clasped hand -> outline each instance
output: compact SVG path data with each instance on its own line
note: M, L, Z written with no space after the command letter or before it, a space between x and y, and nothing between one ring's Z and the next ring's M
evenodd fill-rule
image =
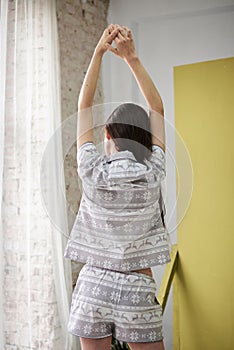
M121 27L121 26L116 24L116 25L110 24L104 31L96 47L96 51L97 51L103 54L108 50L127 61L133 57L136 56L136 52L134 43L131 30L125 26ZM114 41L115 47L111 46Z

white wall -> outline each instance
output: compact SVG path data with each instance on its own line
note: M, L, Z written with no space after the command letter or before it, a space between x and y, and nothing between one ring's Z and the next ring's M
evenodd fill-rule
M165 189L167 213L166 218L170 233L172 242L176 242L176 233L177 215L174 209L177 200L176 189L176 181L175 154L175 133L172 127L174 123L174 106L173 67L180 65L234 56L234 0L188 0L149 0L145 1L137 0L110 0L108 23L116 23L129 26L133 31L138 54L157 86L164 101L166 116L167 177L165 185ZM104 90L105 102L119 102L132 101L140 103L144 103L128 67L119 58L108 53L104 59L103 68ZM170 296L164 317L165 346L167 350L172 349L172 301ZM160 284L164 268L158 268L153 271ZM189 162L187 162L188 174L184 179L189 178L193 172L189 168ZM181 191L187 191L184 182L180 183ZM183 207L189 206L189 192L186 199Z

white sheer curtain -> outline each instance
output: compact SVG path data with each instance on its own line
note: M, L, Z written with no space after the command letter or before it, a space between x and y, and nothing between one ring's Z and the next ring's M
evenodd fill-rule
M58 42L55 0L1 0L1 59L0 110L1 114L0 145L0 193L1 199L0 269L0 349L12 348L27 349L44 349L69 350L80 348L77 339L66 332L72 289L70 261L63 258L67 235L66 205L64 191L63 173L61 168L62 160L61 136L59 131L53 136L60 123L60 95ZM48 148L48 141L52 146Z

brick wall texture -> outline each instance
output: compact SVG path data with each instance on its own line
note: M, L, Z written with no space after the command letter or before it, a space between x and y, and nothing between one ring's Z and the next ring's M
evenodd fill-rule
M62 0L57 3L58 30L60 47L61 79L61 89L62 115L63 121L73 115L77 110L77 104L79 92L88 66L94 49L103 31L107 25L107 16L109 0L88 0L86 1ZM78 210L80 199L80 192L78 184L76 153L76 145L74 144L66 156L64 165L65 171L66 194L69 230L71 230L76 215ZM103 94L101 80L99 78L95 97L94 104L99 104L103 102ZM82 265L72 262L73 272L73 285L76 281L78 272ZM63 135L69 138L69 134ZM76 125L73 126L76 130ZM65 142L69 142L67 139Z

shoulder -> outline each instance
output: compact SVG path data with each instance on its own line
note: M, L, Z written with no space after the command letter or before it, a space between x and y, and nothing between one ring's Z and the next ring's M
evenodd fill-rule
M80 177L88 179L89 178L93 178L94 176L98 177L98 171L99 173L103 171L103 166L105 165L106 161L106 156L100 154L93 142L87 141L89 142L86 142L80 146L77 152L77 158L78 172Z
M156 144L153 144L152 147L152 152L151 152L149 157L146 161L147 164L149 165L156 176L158 181L162 181L165 178L166 174L166 161L165 152L162 147Z
M152 147L152 152L156 152L163 153L165 156L165 151L162 147L157 144L153 144Z
M82 161L88 161L93 158L96 158L101 156L93 142L89 141L84 143L78 148L77 153L77 158L78 164Z
M156 144L153 144L152 147L152 151L148 159L149 161L154 162L163 161L164 163L165 159L165 150L160 146Z
M96 147L92 141L88 141L84 143L80 146L79 147L77 151L79 153L80 153L85 150L93 150L95 149L96 151Z

